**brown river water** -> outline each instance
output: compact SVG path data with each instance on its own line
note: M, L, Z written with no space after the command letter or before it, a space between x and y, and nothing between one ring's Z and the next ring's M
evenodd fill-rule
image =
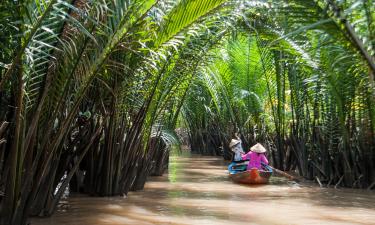
M160 177L150 177L143 191L132 192L126 197L116 197L106 198L79 196L72 196L62 202L62 206L51 218L31 218L31 225L93 225L152 224L182 224L186 225L195 224L223 224L227 225L236 224L361 224L375 225L375 191L344 189L320 188L313 184L300 183L292 182L280 177L272 177L268 185L249 186L232 183L228 176L226 167L228 163L217 157L194 156L170 156L169 172Z

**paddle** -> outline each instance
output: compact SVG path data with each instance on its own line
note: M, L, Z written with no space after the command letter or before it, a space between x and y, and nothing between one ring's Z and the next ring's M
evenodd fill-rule
M265 164L263 162L261 163L263 167L267 168L267 167L271 169L276 173L278 173L278 174L287 178L290 180L299 181L299 178L293 176L283 171L277 169L269 165ZM245 160L243 161L247 162L250 160Z
M291 175L290 175L287 173L283 171L277 169L269 165L268 165L273 171L283 176L288 178L290 180L298 181L299 179Z

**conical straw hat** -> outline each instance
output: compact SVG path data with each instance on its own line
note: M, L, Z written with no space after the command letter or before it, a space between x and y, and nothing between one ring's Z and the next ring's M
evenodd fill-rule
M267 151L266 150L260 143L257 143L257 144L251 147L250 150L253 152L259 153L263 153Z
M229 145L230 149L231 148L241 142L239 141L241 140L233 139L232 139Z

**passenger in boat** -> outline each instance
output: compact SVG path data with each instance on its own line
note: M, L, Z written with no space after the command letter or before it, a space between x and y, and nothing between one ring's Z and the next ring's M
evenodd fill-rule
M230 149L234 152L234 157L233 161L242 161L242 156L245 152L243 151L241 139L236 135L237 139L232 139L229 145Z
M250 169L256 168L260 170L262 169L262 163L268 165L268 161L264 153L266 152L266 149L259 143L257 143L257 144L251 147L249 152L246 154L242 155L242 160L249 160L249 162L247 166L247 170L252 170Z

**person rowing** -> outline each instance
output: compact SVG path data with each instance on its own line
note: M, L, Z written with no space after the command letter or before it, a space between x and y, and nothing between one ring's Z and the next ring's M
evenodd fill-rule
M262 170L262 164L268 165L269 162L268 161L265 155L266 149L259 143L256 144L249 149L251 150L247 153L242 155L242 160L249 160L249 162L247 166L247 170L251 170L251 169L255 168L259 170Z

